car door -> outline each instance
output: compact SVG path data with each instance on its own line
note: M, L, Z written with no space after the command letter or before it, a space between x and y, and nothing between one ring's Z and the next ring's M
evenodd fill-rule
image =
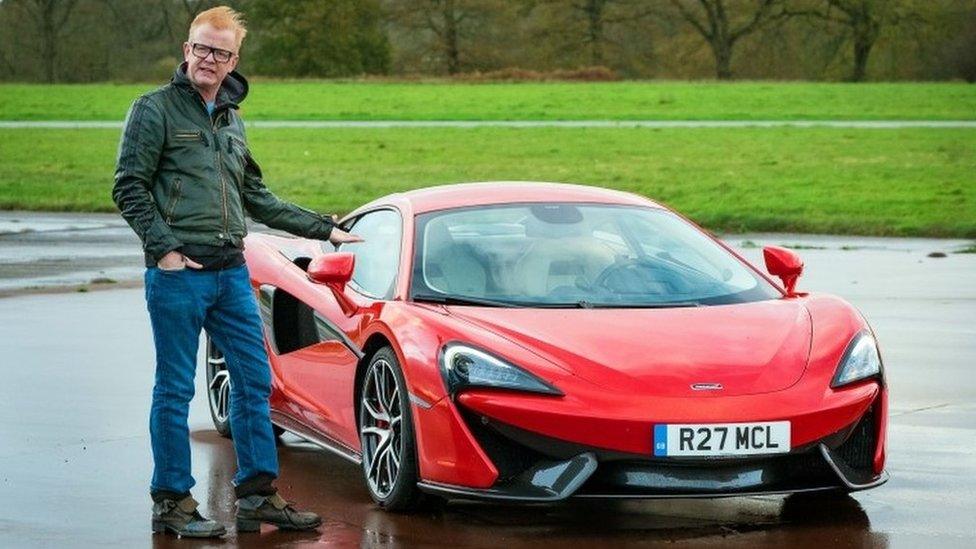
M310 284L307 279L302 280L302 286L311 292L303 301L308 304L304 331L309 332L304 338L313 344L295 346L279 356L280 371L293 405L299 409L303 420L332 438L354 449L360 447L355 418L356 404L353 400L356 369L363 352L355 342L362 341L361 332L381 311L384 301L392 297L399 268L402 221L398 212L389 208L363 214L343 225L351 232L364 238L364 242L338 246L338 251L353 253L357 257L353 275L345 290L347 297L360 306L352 315L343 312L330 287ZM322 243L327 252L331 245ZM287 340L291 335L279 334Z

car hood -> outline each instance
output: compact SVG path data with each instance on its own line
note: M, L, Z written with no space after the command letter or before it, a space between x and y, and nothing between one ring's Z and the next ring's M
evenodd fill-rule
M801 303L792 298L741 304L667 309L524 309L453 306L447 308L453 316L498 334L586 380L609 389L656 396L726 396L765 393L784 389L796 383L804 373L809 356L811 333L811 318ZM710 389L692 388L693 384L712 384Z

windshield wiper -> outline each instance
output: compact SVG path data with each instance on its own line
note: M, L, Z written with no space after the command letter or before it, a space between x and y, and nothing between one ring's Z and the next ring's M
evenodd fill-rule
M575 306L581 308L641 308L654 309L677 308L700 307L701 303L693 301L677 302L645 303L596 303L582 300L572 304L566 304L566 306Z
M499 301L481 298L463 296L428 294L417 294L411 297L415 302L428 302L449 305L467 305L497 307L552 308L582 308L586 309L599 308L637 308L656 309L697 307L703 304L694 301L651 303L595 303L584 300L573 302L556 303L534 302L517 302Z
M423 302L428 302L444 304L485 306L494 307L517 307L521 305L515 303L502 301L462 296L427 294L417 294L411 297L414 301Z

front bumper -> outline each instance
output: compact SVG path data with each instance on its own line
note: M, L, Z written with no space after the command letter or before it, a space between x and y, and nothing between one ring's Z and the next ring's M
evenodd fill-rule
M498 481L488 488L474 488L435 482L420 482L419 487L426 492L447 497L535 502L559 501L571 497L606 498L662 498L723 497L832 490L855 491L877 487L888 480L887 473L874 474L865 450L877 444L874 436L875 412L872 408L855 426L803 450L773 457L706 459L653 459L585 448L535 435L510 426L474 421L470 414L464 414L473 433L499 471ZM573 450L579 453L566 457L560 456Z
M625 441L615 447L582 443L559 438L501 420L488 412L502 409L484 403L497 403L506 396L459 398L455 403L441 402L441 406L449 406L470 444L488 465L492 474L477 477L478 482L451 482L425 476L419 487L424 491L448 497L524 501L556 501L572 497L633 498L718 497L831 490L854 491L876 487L887 481L888 476L878 464L877 457L883 453L887 408L886 393L881 386L863 386L836 403L837 408L825 407L814 414L808 413L790 417L796 432L821 431L818 437L796 438L791 453L781 455L729 458L655 458L650 450L650 425L641 430L646 434L647 451L632 452ZM810 417L817 418L818 428L808 425ZM834 418L842 423L824 421L824 417Z

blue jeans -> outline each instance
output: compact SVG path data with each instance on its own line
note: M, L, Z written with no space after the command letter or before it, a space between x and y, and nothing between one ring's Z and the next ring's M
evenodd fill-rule
M152 325L156 354L155 382L150 415L150 429L154 468L150 490L186 493L195 483L192 475L188 423L189 404L194 394L194 381L201 328L205 329L225 358L231 381L230 418L237 461L237 472L233 480L235 486L258 475L277 477L278 468L276 444L270 417L271 374L263 339L262 323L246 265L218 271L197 271L189 268L173 271L150 267L145 271L145 295Z

